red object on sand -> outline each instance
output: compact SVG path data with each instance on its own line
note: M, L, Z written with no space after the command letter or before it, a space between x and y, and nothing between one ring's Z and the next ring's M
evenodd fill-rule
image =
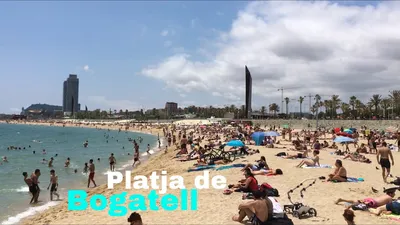
M351 139L352 135L345 132L340 132L335 135L341 136L350 137Z
M339 128L334 128L334 132L336 133L340 133L341 131L341 129Z

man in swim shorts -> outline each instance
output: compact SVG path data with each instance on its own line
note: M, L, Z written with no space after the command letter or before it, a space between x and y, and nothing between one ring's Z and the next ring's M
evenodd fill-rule
M93 159L90 159L89 164L89 172L88 183L87 187L89 188L91 182L93 182L95 188L97 186L94 180L95 170L95 166L93 162Z
M115 170L115 166L116 160L113 153L112 152L109 158L110 170L113 171Z
M397 190L390 190L385 193L387 194L374 198L365 198L362 200L348 200L340 198L334 203L337 204L343 202L349 203L353 206L356 206L360 204L366 204L364 205L368 208L377 208L385 205L392 202L395 195L395 191Z
M395 165L394 164L393 156L391 150L387 147L387 143L385 142L383 142L381 148L378 148L377 154L377 158L378 164L380 164L382 168L382 176L385 183L387 183L387 177L389 176L390 172L391 165ZM390 161L389 159L390 156Z

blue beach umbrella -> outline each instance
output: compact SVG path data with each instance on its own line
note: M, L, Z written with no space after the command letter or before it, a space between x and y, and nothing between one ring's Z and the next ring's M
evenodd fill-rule
M269 136L272 137L276 136L280 136L280 134L278 132L274 131L267 131L269 132L265 132L265 136Z
M345 142L354 142L354 139L347 137L341 136L336 137L333 141L334 142L340 143Z
M265 134L264 132L256 132L251 135L251 136L254 141L255 141L255 145L257 146L261 145L262 141L264 140Z
M226 146L237 147L242 147L246 145L241 141L239 140L233 140L229 141L226 145Z

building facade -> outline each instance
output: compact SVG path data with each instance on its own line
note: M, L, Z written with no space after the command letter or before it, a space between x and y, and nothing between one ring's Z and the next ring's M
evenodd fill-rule
M251 117L252 109L252 79L251 74L246 65L245 68L245 105L246 115L248 119L253 118Z
M169 117L175 115L178 111L178 104L174 102L166 102L165 106L166 116Z
M80 111L79 96L79 80L75 74L70 74L68 78L64 81L63 86L63 112L65 116L70 116L79 111Z

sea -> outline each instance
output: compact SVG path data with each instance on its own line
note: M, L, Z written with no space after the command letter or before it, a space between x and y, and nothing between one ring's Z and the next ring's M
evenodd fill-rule
M50 201L50 194L48 190L50 169L55 170L59 180L59 191L61 200L66 198L68 189L75 188L87 189L87 174L83 173L84 164L93 158L96 168L95 180L98 185L105 184L109 167L108 159L113 152L117 161L116 170L132 169L133 157L133 145L129 140L135 139L140 145L140 152L146 152L148 143L155 153L158 149L158 137L150 134L102 129L102 130L90 128L47 126L10 124L0 124L0 156L6 156L8 160L0 165L0 224L16 224L22 219L33 215L48 208L60 203L62 201ZM41 174L39 178L41 191L38 204L34 205L29 204L31 197L29 190L23 179L22 173L26 172L30 175L36 169L40 169ZM47 163L42 163L43 159L48 160L54 157L53 168L49 168ZM68 157L71 163L68 168L63 167ZM16 146L18 150L6 150L10 146ZM86 140L89 144L87 148L82 147ZM141 161L147 158L142 156ZM42 154L44 149L47 154Z

